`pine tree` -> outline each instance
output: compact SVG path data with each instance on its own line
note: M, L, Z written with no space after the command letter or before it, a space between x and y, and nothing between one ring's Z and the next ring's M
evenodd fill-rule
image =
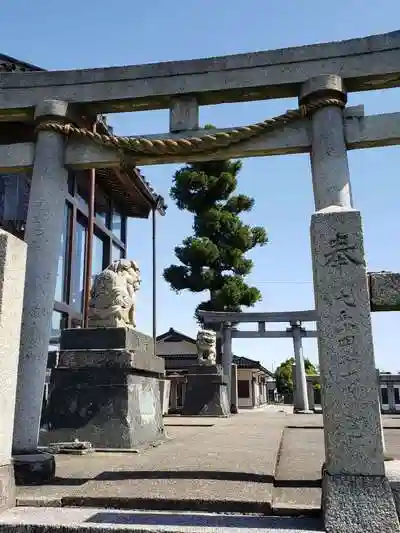
M261 293L257 288L248 286L243 279L251 272L253 261L244 256L257 245L264 245L269 241L265 229L261 227L252 227L243 223L240 218L241 213L251 211L255 200L242 194L234 195L237 184L237 176L242 166L241 161L221 161L201 162L188 165L180 169L175 173L170 194L179 209L188 211L194 214L193 235L185 239L181 246L175 247L175 255L181 264L168 266L164 271L164 278L177 293L186 290L197 293L209 290L209 299L201 303L196 309L195 317L201 323L198 312L200 310L240 312L242 306L249 307L261 300Z

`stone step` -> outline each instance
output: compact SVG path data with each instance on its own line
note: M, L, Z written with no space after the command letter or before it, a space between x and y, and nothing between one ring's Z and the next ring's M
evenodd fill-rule
M111 530L116 532L155 533L261 533L316 533L324 530L321 520L314 518L294 518L253 515L198 513L109 510L94 508L46 508L18 507L6 511L0 514L0 528L3 533L36 533L73 533Z
M319 428L307 427L286 427L284 430L275 475L272 508L273 514L282 516L319 515L321 511L321 467L324 460L324 453L323 430Z
M321 513L321 488L317 487L311 487L302 486L298 487L275 487L273 493L272 512L274 515L287 517L290 516L319 516Z

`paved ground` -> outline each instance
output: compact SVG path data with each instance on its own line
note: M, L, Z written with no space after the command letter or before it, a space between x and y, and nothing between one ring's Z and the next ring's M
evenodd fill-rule
M87 508L83 509L73 508L52 509L44 508L26 508L20 507L6 512L0 515L0 529L6 533L32 533L32 524L36 525L35 529L36 533L80 533L84 532L91 533L96 529L99 533L111 530L120 532L176 533L310 533L324 531L320 520L307 518L268 517L260 516L228 515L197 513L112 511L103 509Z
M38 487L19 487L18 492L18 505L23 506L41 505L133 509L252 513L286 515L318 514L320 507L320 473L324 455L322 423L322 415L292 415L289 410L268 407L257 410L245 411L228 419L169 417L165 419L169 440L161 446L139 453L96 453L84 456L57 455L57 477L53 485ZM400 459L400 417L384 417L387 453Z

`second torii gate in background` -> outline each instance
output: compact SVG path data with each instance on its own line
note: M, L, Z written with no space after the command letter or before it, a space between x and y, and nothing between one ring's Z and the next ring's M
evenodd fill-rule
M263 312L222 312L200 311L199 313L205 324L220 324L222 332L222 364L224 373L228 380L228 395L233 410L237 409L238 402L237 391L237 385L232 378L232 362L233 358L232 343L232 338L292 338L293 340L296 374L295 379L296 385L294 401L294 408L296 412L308 413L309 409L306 376L302 345L302 337L317 338L316 330L308 331L302 327L302 322L316 322L316 313L313 309L305 311ZM276 322L289 323L290 327L285 330L266 331L267 322ZM245 331L236 329L233 325L239 323L258 323L258 331Z

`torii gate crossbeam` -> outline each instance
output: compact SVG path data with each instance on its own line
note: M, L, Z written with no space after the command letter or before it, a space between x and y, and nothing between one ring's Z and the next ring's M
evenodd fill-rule
M344 41L203 59L119 67L50 72L46 71L23 73L2 73L0 77L0 120L10 121L31 119L36 104L46 99L55 99L81 105L94 114L161 109L169 108L172 98L188 96L196 98L198 105L205 105L276 98L297 97L302 83L315 76L340 73L348 92L389 88L400 86L400 64L398 59L400 50L400 30L389 33Z

